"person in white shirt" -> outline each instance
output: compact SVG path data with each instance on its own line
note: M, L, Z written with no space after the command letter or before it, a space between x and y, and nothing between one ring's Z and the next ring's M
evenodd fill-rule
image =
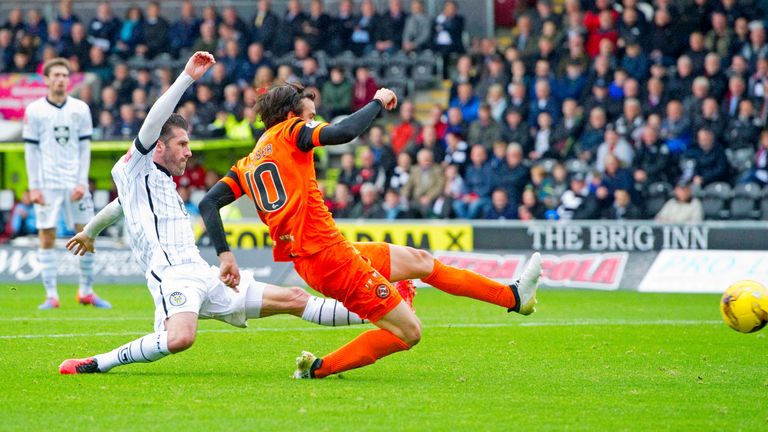
M283 289L255 281L249 271L238 285L231 279L220 279L220 271L203 260L195 243L189 218L171 176L183 174L191 154L186 121L173 110L186 89L215 63L213 56L205 52L197 52L191 57L182 73L150 110L131 148L113 167L112 175L118 190L118 199L109 204L85 229L70 240L67 247L79 256L93 250L93 240L100 231L123 216L134 256L145 271L149 289L155 304L155 331L111 351L86 358L65 360L59 367L60 374L72 374L106 372L119 365L153 362L188 349L196 339L198 318L211 318L244 328L247 320L280 313L289 313L318 324L332 326L364 323L358 316L349 312L339 301L314 297L299 288Z
M47 96L31 103L25 110L23 131L26 165L31 199L35 206L40 244L37 256L41 266L42 281L46 291L46 299L38 309L56 309L60 306L57 286L57 266L54 248L57 224L62 213L68 226L80 232L85 224L94 214L93 204L88 187L88 177L90 161L90 141L93 128L89 106L84 102L68 95L71 68L67 59L55 58L46 62L43 67L44 80L49 90ZM110 304L93 293L93 255L80 259L80 282L77 297L77 303L110 309Z

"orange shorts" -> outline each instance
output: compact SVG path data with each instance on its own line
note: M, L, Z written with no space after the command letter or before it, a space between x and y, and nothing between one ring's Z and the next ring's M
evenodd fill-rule
M347 241L343 241L312 255L295 258L293 262L297 272L309 286L325 295L340 301L350 310L362 318L374 322L379 320L396 307L402 300L400 294L384 276L372 266L370 259L362 255L354 245ZM382 258L380 252L376 258Z
M385 242L352 242L353 245L364 257L369 259L372 267L388 280L390 280L391 272L391 265L390 244Z

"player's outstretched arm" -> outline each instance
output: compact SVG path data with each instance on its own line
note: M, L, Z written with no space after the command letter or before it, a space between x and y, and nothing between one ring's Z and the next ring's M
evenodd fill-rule
M316 145L334 145L345 144L359 136L369 128L374 119L378 116L382 109L391 110L395 108L397 104L397 98L394 92L386 88L382 88L377 91L372 101L362 108L354 113L350 115L337 124L324 127L319 132L319 143L313 142L313 129L305 125L300 132L297 140L297 144L300 149L304 151L309 151Z
M173 112L186 89L196 80L203 76L207 70L215 64L215 59L210 53L199 51L192 55L186 65L184 70L170 87L152 106L138 134L138 144L147 152L149 152L159 137L163 125Z
M199 204L199 209L206 228L208 236L215 248L220 260L220 279L228 286L236 291L240 281L240 275L238 267L233 254L230 251L220 214L220 209L233 202L238 198L229 185L223 182L218 182L209 190Z
M97 213L86 225L82 231L74 236L67 242L66 246L73 254L82 256L87 252L95 252L94 242L96 237L105 229L120 220L123 216L123 211L118 199L115 199Z

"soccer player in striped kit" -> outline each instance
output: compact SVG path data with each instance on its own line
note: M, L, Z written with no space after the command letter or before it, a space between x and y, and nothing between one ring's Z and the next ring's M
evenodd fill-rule
M57 309L60 305L57 287L57 266L54 246L56 235L56 226L62 212L68 226L80 232L85 224L94 214L93 204L88 187L92 125L90 109L86 103L68 95L71 69L68 60L56 57L46 62L43 68L44 79L49 89L47 96L31 103L25 110L23 132L26 164L31 199L35 206L40 244L38 254L43 284L46 291L46 300L37 308L42 309ZM77 303L108 309L112 307L109 303L93 293L93 254L80 258L80 281L77 299Z
M298 288L284 289L258 282L248 273L239 285L230 280L220 281L218 268L209 266L200 255L195 243L189 218L170 175L183 175L187 159L191 156L186 123L182 117L172 112L185 90L215 63L213 55L199 51L191 57L182 74L150 110L133 146L113 167L112 174L118 189L118 198L106 207L78 234L68 244L68 248L79 255L93 250L93 239L107 226L124 216L135 258L146 271L148 286L155 302L155 332L128 343L109 352L83 359L65 360L59 368L61 374L106 372L119 365L152 362L189 348L195 341L198 317L217 319L238 327L245 327L247 319L282 313L289 313L318 324L332 326L364 323L336 300L317 298Z

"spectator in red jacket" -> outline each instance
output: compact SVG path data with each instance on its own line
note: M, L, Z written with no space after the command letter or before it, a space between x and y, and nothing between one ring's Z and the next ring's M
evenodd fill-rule
M610 11L606 10L599 13L599 24L597 28L589 31L586 43L586 52L591 58L595 58L600 53L600 45L603 40L606 39L610 40L615 48L619 37L619 33L615 26L615 19L613 15L616 11Z
M361 66L356 69L355 73L356 77L353 88L352 109L355 111L360 109L372 100L378 88L376 81L370 75L370 73L367 68Z
M414 117L414 104L410 101L404 101L400 108L400 122L392 129L391 138L392 150L397 154L407 147L415 144L421 131L421 127L418 121Z

